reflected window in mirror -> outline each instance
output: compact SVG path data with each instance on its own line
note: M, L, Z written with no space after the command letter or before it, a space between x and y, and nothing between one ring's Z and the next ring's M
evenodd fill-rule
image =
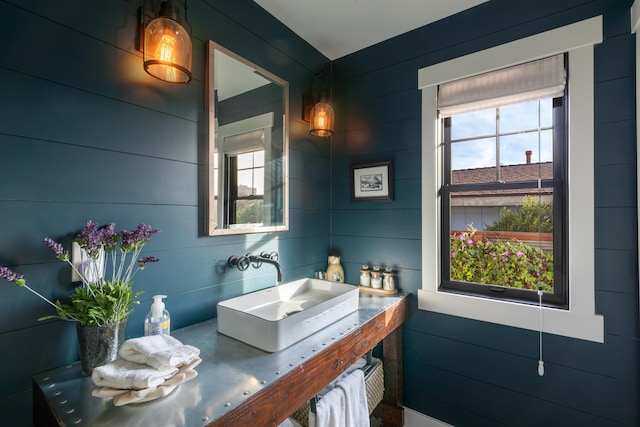
M208 47L208 76L207 85L209 146L207 194L207 234L217 235L288 230L288 83L210 41Z

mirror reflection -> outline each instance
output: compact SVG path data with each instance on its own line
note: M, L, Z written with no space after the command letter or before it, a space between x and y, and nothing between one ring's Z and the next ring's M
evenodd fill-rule
M288 230L288 83L210 40L208 44L206 90L209 150L208 154L207 211L207 234L212 235L236 234Z

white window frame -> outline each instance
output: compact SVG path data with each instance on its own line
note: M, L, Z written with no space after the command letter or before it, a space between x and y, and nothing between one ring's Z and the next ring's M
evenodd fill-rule
M592 18L482 51L420 69L418 73L418 87L422 92L422 289L418 290L418 305L419 309L537 331L542 327L542 332L604 343L604 316L595 313L594 230L594 57L593 46L602 42L602 16ZM568 209L566 220L568 239L569 309L543 308L541 326L539 306L452 293L438 290L441 276L440 249L441 230L440 223L441 201L438 194L442 173L442 149L437 112L437 86L442 83L569 51L568 193Z

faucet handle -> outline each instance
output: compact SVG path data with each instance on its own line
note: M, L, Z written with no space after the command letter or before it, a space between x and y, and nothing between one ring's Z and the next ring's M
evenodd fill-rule
M233 268L236 268L241 271L246 271L249 267L251 263L248 257L249 256L231 256L228 260L228 265Z
M260 255L260 257L269 259L276 262L279 260L279 256L278 252L274 251L273 251L269 253L265 251L263 251Z

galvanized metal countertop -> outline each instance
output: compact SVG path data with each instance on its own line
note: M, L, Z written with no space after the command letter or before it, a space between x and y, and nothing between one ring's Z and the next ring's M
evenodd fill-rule
M34 376L34 410L49 409L51 413L48 419L54 419L57 424L69 426L99 426L103 425L142 426L154 425L173 426L206 426L246 403L254 395L272 386L285 376L316 357L325 357L320 353L325 349L349 336L408 295L404 294L389 296L377 296L361 294L357 311L303 340L277 353L268 353L217 333L217 318L171 332L173 336L183 343L198 347L201 351L202 362L196 369L198 377L182 385L169 395L151 402L115 407L110 400L90 396L94 386L90 377L82 375L79 362Z

